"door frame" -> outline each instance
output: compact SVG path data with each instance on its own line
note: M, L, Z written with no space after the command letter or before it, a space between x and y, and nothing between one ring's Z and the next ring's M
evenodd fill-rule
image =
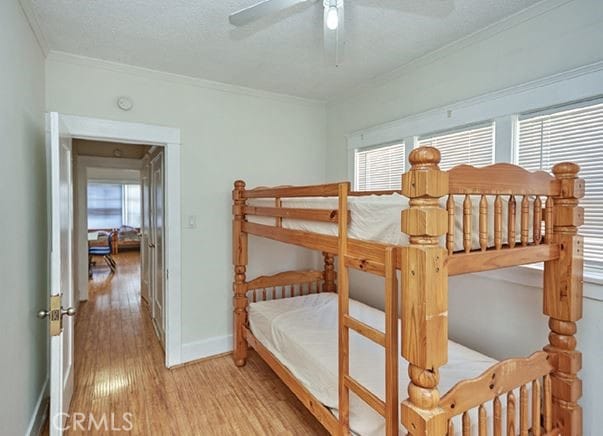
M165 230L165 365L169 368L182 363L181 314L181 195L180 152L180 129L140 123L117 121L79 116L59 114L71 138L160 146L164 148Z

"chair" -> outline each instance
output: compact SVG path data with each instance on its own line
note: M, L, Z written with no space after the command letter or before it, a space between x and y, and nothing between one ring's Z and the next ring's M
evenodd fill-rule
M102 232L96 232L97 236L96 240L89 237L89 245L88 249L89 259L89 278L92 278L93 273L92 266L96 264L93 260L93 256L102 256L106 263L109 267L112 273L116 273L115 272L117 268L116 263L112 256L112 252L113 234L109 233L106 240L106 244L99 243L98 235ZM92 241L95 241L94 245L91 244Z

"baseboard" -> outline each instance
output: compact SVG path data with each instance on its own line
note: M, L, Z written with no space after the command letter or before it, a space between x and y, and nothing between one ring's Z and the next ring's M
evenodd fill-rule
M201 359L220 354L223 354L232 351L232 335L225 335L194 342L182 344L181 360L182 360L181 364L192 361Z
M43 425L46 420L48 412L48 395L49 379L47 378L44 383L37 401L34 410L33 414L25 434L27 436L36 436L40 435Z

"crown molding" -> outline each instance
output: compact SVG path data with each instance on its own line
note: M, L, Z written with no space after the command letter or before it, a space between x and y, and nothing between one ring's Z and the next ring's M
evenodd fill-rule
M45 35L43 31L36 13L35 12L31 0L19 0L19 3L32 30L32 31L41 50L45 57L49 55L49 45Z
M64 63L125 74L177 84L192 86L227 93L260 98L265 98L286 103L293 103L317 107L325 107L327 101L311 99L246 87L215 81L194 77L172 73L137 66L78 55L60 51L51 50L47 56L47 62Z
M419 69L429 65L439 60L450 56L459 51L493 37L501 33L537 18L575 0L543 0L539 2L489 25L463 37L414 59L386 73L376 75L373 79L361 82L355 91L330 100L329 104L341 103L363 94Z

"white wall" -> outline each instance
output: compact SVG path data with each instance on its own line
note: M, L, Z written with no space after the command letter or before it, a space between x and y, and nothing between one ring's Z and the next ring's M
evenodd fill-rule
M305 100L192 79L120 65L50 53L46 66L47 109L63 113L126 121L134 121L180 128L182 141L181 161L182 183L182 336L184 357L200 356L207 350L217 352L231 341L226 336L231 333L232 268L231 263L231 192L234 179L241 178L251 185L318 183L324 180L326 151L326 116L324 104ZM301 250L285 255L283 250L292 250L269 241L252 239L251 245L254 255L250 259L248 278L259 273L269 273L292 267L306 267L315 260L315 255ZM129 112L118 110L115 99L126 94L134 101L134 109ZM197 229L185 228L189 215L197 215Z
M44 126L44 58L18 2L17 0L0 1L0 130L2 137L0 144L0 186L2 235L0 245L0 289L2 296L0 307L0 373L0 435L22 435L27 432L39 398L45 386L47 351L46 322L36 319L36 312L47 306L47 252L46 181Z
M346 136L355 131L547 76L603 60L603 2L596 0L555 1L551 0L461 42L417 61L385 79L379 79L362 87L359 92L328 104L328 180L348 179L348 162ZM450 285L450 330L452 338L498 358L528 354L547 343L547 320L542 314L542 292L539 288L484 276L471 275L452 279ZM603 330L603 303L595 298L584 298L584 318L579 324L579 348L585 353L581 376L584 380L584 395L582 399L585 434L595 435L603 425L603 416L598 413L603 390L601 334ZM364 275L352 274L352 295L380 306L381 282ZM593 289L589 295L603 295L600 289ZM368 293L369 287L380 291Z

